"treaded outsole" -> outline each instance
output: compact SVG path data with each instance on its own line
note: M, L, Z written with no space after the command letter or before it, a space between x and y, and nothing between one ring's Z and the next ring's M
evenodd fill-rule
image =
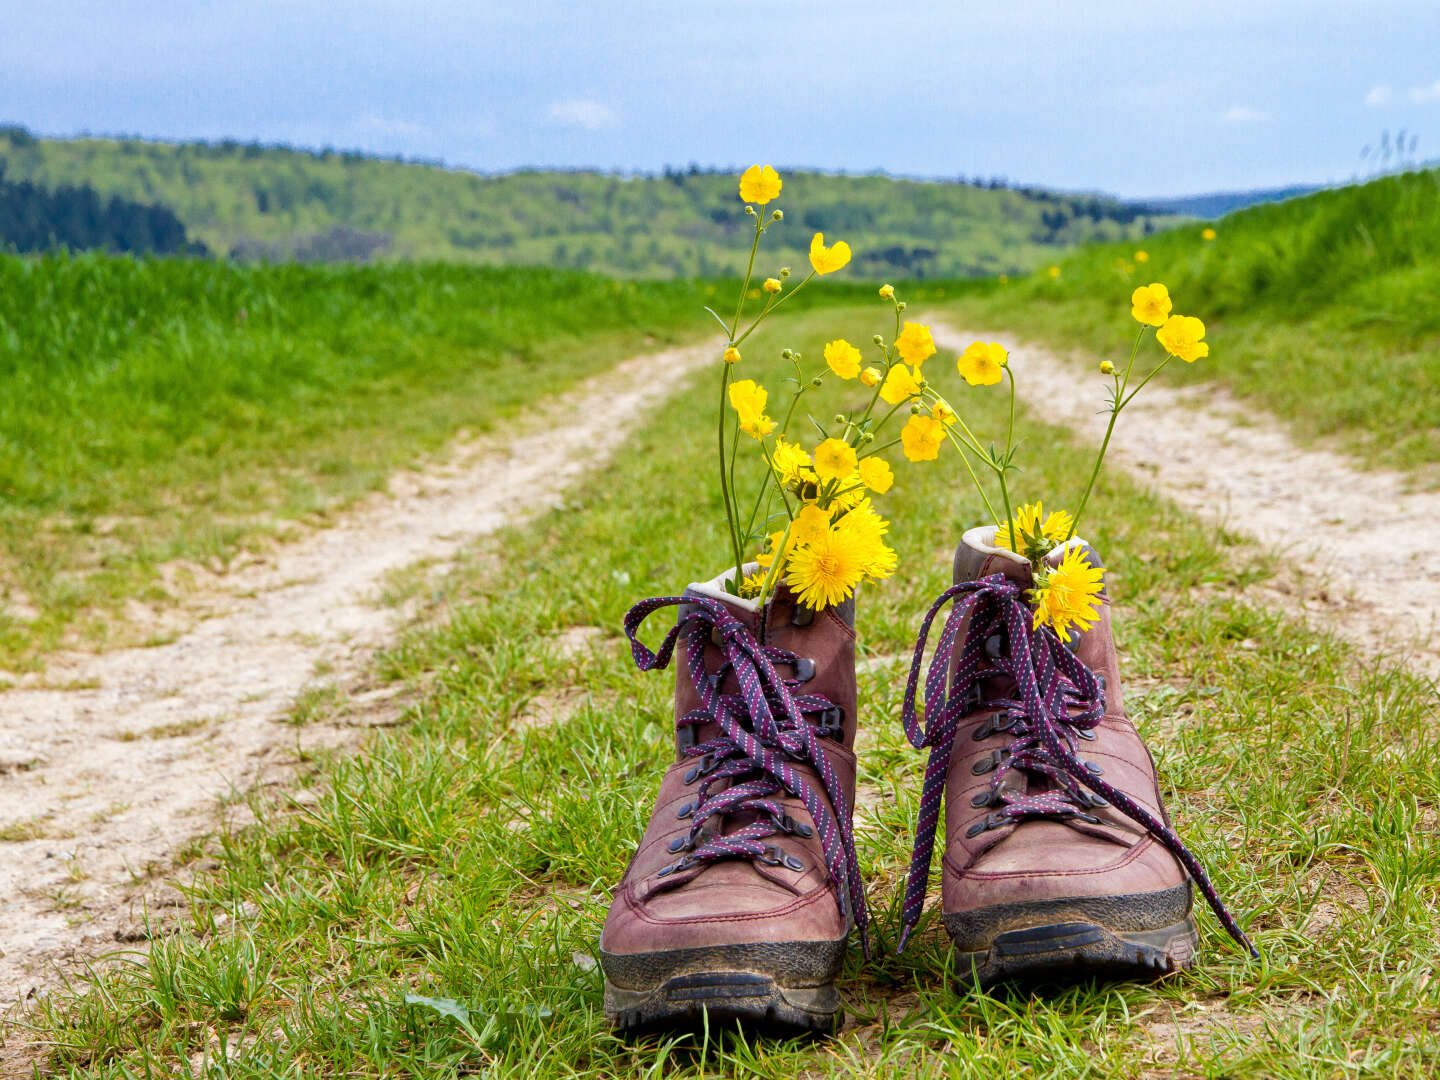
M667 950L641 954L617 955L600 951L605 976L604 1011L618 1033L630 1037L654 1032L697 1033L741 1026L756 1033L784 1036L833 1033L843 1020L839 995L834 983L842 964L846 942L844 938L831 942L777 942Z

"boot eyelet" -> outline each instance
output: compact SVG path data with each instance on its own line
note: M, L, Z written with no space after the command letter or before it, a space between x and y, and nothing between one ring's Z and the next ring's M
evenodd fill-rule
M673 865L666 865L656 872L656 878L668 876L676 870L676 866L672 864Z
M993 797L989 791L981 791L972 797L971 802L972 807L977 808L985 808L993 805Z
M972 734L972 739L977 742L983 741L993 733L990 722L986 721L979 725Z
M815 610L797 602L792 608L790 622L792 626L807 626L812 624L815 616Z
M973 823L966 831L966 836L970 838L976 837L988 829L984 820Z
M1084 764L1087 770L1093 774L1098 776L1103 774L1103 768L1095 762L1087 761Z
M686 773L683 780L684 784L688 785L694 782L697 778L699 774L698 767L691 767Z
M808 839L813 836L814 832L813 828L807 824L797 822L794 827L795 834L802 838Z
M672 840L668 847L669 853L677 853L688 848L689 844L687 836L678 836Z
M804 865L802 861L795 856L787 854L784 859L784 863L787 868L794 871L800 871L804 869Z
M1083 728L1074 728L1073 731L1078 737L1086 741L1095 741L1097 735L1093 729Z
M798 657L794 662L795 674L795 683L805 683L811 681L817 672L814 660L808 657Z
M756 856L760 861L768 865L777 866L782 864L783 860L783 854L778 846L770 845L766 847L761 855Z
M682 819L686 819L693 815L696 808L694 803L687 802L681 806L677 812L677 818Z

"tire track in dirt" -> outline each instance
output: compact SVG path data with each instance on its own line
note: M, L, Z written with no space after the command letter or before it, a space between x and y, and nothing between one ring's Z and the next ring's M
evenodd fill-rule
M333 720L297 728L283 723L298 696L322 671L325 684L352 684L362 676L371 655L394 637L396 615L375 602L389 573L423 561L446 561L474 539L557 504L569 483L619 448L641 414L670 395L719 347L710 343L632 358L505 424L506 433L457 446L444 464L395 476L389 490L342 516L339 523L274 551L262 562L226 577L216 613L165 646L53 658L46 685L0 692L0 1014L101 953L134 947L145 939L144 921L181 902L162 874L185 843L213 829L224 811L217 799L291 777L303 751L348 742L366 728L393 721L400 708L388 689L352 697Z
M1151 382L1121 416L1108 460L1145 479L1176 503L1278 552L1293 571L1264 588L1277 606L1300 610L1318 626L1356 643L1373 654L1402 658L1427 675L1440 677L1440 542L1433 525L1440 520L1440 493L1410 491L1403 473L1356 469L1347 458L1327 450L1301 448L1273 417L1245 406L1221 386L1180 387ZM1108 417L1103 413L1105 382L1091 357L1066 359L1033 343L1016 343L1010 350L1021 396L1042 418L1065 425L1098 443ZM930 322L936 342L957 350L977 339L1011 342L1013 334L959 331L937 316Z

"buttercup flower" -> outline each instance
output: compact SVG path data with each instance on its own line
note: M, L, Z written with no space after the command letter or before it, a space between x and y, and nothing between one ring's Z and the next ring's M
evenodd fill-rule
M1134 252L1133 258L1136 263L1144 263L1148 262L1150 257L1147 251L1143 250L1138 250Z
M1056 279L1060 277L1061 271L1058 266L1053 265L1047 270L1048 274L1052 279Z
M884 494L893 486L894 480L893 470L887 461L877 456L871 456L859 461L858 471L865 486L878 494Z
M737 347L731 346L724 349L723 358L726 364L733 364L741 361L741 354Z
M1008 353L999 343L986 343L977 341L968 346L957 359L957 367L959 372L970 385L994 385L1002 380L1002 371L1008 363Z
M1165 285L1157 282L1135 289L1131 296L1132 306L1132 317L1142 324L1158 327L1163 325L1173 306L1171 298Z
M909 398L918 395L921 391L917 373L913 373L902 364L896 364L888 372L880 392L881 399L892 405L898 405Z
M1061 640L1068 643L1071 639L1068 631L1072 626L1083 632L1090 629L1098 617L1104 570L1090 565L1083 548L1076 546L1068 549L1058 566L1049 572L1030 594L1035 606L1033 626L1050 625Z
M807 478L801 472L813 464L810 454L798 445L788 442L782 437L778 440L772 455L772 463L782 485L794 485Z
M786 581L800 603L818 610L841 603L849 596L865 575L860 541L854 534L831 528L812 544L796 548L789 557Z
M768 399L768 392L752 380L746 379L731 384L728 393L731 406L736 410L741 430L759 440L772 432L776 424L771 418L764 414L764 409Z
M814 543L824 536L830 525L830 514L813 503L804 506L796 516L791 527L791 538L795 543L803 545Z
M775 278L766 278L761 287L765 293L772 295L778 294L781 290L782 286L781 282Z
M1212 241L1216 239L1217 234L1215 229L1211 227L1207 227L1202 230L1201 237L1203 241Z
M895 343L897 350L905 362L919 369L926 359L937 351L929 327L907 321Z
M854 379L860 372L861 354L858 349L843 339L837 339L826 344L824 348L824 357L829 368L838 376L844 379Z
M824 246L824 233L816 232L812 239L809 256L811 264L817 274L824 275L837 271L847 265L851 258L851 251L847 242L840 241L829 247Z
M881 376L880 370L872 366L867 366L861 372L859 377L862 384L868 387L874 387L879 383Z
M932 406L931 411L931 415L947 427L955 423L958 417L951 407L945 401L936 401Z
M895 291L892 285L886 283L881 286L879 290L879 296L883 299L893 299Z
M1102 374L1113 375L1116 369L1113 363L1109 360L1102 360L1099 366L1099 369Z
M1205 326L1199 318L1191 316L1171 315L1158 330L1156 336L1160 344L1172 355L1178 357L1187 363L1192 363L1197 359L1209 355L1209 345L1202 340L1205 334Z
M1073 525L1073 517L1064 510L1055 511L1047 515L1043 515L1043 503L1035 502L1018 507L1012 522L998 525L992 544L996 547L1028 554L1015 546L1013 537L1017 536L1023 541L1040 537L1058 544L1067 538Z
M856 469L856 454L854 448L840 439L828 438L815 449L814 465L817 476L823 481L838 480L847 476Z
M936 460L943 438L944 427L937 419L923 415L912 415L901 432L902 449L907 459L913 462Z
M753 165L742 174L739 186L739 195L743 201L763 206L779 196L783 185L780 176L770 165Z

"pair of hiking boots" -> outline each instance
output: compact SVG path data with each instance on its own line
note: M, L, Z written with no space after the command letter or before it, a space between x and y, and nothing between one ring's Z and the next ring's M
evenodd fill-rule
M816 612L798 604L783 586L761 609L724 591L724 577L636 605L625 621L635 660L642 669L665 668L676 649L676 759L663 778L648 827L617 890L600 940L607 1015L621 1031L686 1028L743 1021L782 1033L834 1031L842 1018L836 980L852 928L866 941L867 912L852 833L857 715L853 602ZM1168 826L1152 758L1124 711L1107 598L1096 624L1066 645L1034 630L1022 597L1032 581L1028 561L993 545L994 527L966 532L955 556L955 581L924 619L907 688L903 716L912 743L930 750L901 922L907 935L924 907L935 830L944 807L941 907L961 973L985 986L1003 980L1154 976L1189 966L1197 943L1191 883L1198 884L1232 933L1244 942L1198 865ZM649 613L678 605L678 620L655 653L638 640L637 630ZM927 638L941 608L952 604L926 674L924 722L915 709Z

